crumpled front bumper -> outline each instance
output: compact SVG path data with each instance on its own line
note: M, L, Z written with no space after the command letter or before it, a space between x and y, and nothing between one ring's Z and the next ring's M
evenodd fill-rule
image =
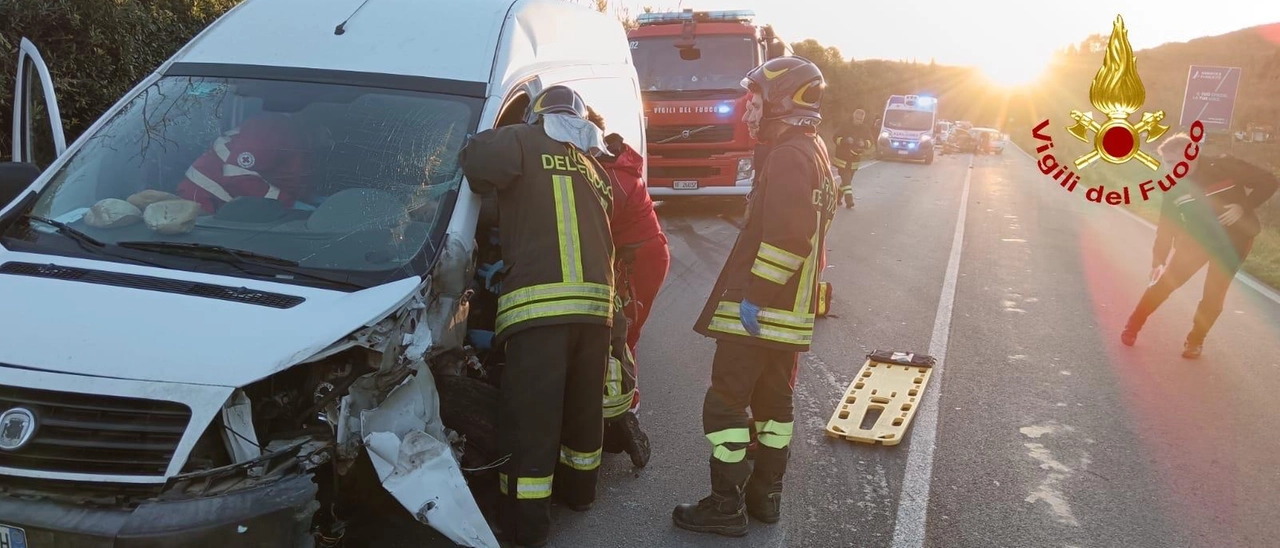
M88 507L44 500L25 499L12 496L0 496L0 523L25 529L27 546L32 548L57 547L90 547L145 548L215 546L264 546L278 547L311 546L312 516L319 507L316 498L317 488L311 474L287 478L271 484L223 495L181 500L148 502L130 510Z

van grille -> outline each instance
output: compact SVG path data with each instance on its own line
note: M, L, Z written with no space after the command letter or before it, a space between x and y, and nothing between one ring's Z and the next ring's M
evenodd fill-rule
M648 128L646 132L647 141L652 144L714 143L731 142L734 137L734 125L719 125L703 126L691 125L689 126L657 126ZM687 138L682 137L685 130L690 132ZM703 127L708 128L697 131Z
M123 397L94 395L0 385L0 413L15 408L23 408L35 415L36 427L33 436L24 446L12 451L0 451L0 466L49 472L147 476L160 476L165 474L191 417L191 409L179 403Z

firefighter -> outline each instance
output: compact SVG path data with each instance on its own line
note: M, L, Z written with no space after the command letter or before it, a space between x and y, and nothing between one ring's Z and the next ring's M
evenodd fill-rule
M870 145L869 129L864 123L866 114L864 110L858 108L852 115L850 123L841 124L835 134L836 152L831 162L837 168L841 181L842 200L847 208L854 208L854 201L852 179L858 169L862 154Z
M278 200L288 207L293 207L295 201L308 199L311 195L307 178L309 155L314 143L327 139L328 129L285 114L263 114L247 120L239 126L221 135L205 153L197 159L185 173L176 190L178 196L198 203L206 214L216 213L223 205L237 197L259 197Z
M560 501L576 511L587 511L594 501L602 441L601 388L604 384L614 313L613 244L608 221L612 211L612 189L605 172L593 155L605 151L599 130L585 119L586 108L579 94L564 86L551 86L537 96L526 111L524 123L487 130L474 135L460 153L459 162L474 193L497 193L501 253L504 272L495 329L495 343L505 350L498 429L502 453L511 455L499 473L502 499L498 514L500 535L520 546L543 546L548 539L552 490Z
M751 93L744 119L753 137L766 144L743 227L694 330L718 341L703 409L703 429L713 448L710 461L711 495L696 503L677 506L672 515L675 525L687 530L733 536L746 535L748 514L758 521L773 523L780 519L782 486L793 429L793 390L799 354L811 348L819 272L825 235L838 206L839 191L831 177L831 166L825 146L816 133L825 81L816 64L799 57L780 57L769 61L750 72L741 84ZM757 447L753 469L746 460L747 446L752 442L746 407L751 406Z
M636 346L657 294L667 274L670 262L668 242L662 230L642 175L644 158L624 141L621 135L614 133L604 137L609 154L599 157L610 178L614 197L614 213L611 224L616 249L615 280L625 317L626 327L621 347L615 343L611 351L611 366L607 376L605 420L604 451L613 453L627 452L635 466L644 467L651 456L649 439L640 427L637 410L640 402L636 376ZM588 106L588 119L602 131L606 131L604 118Z

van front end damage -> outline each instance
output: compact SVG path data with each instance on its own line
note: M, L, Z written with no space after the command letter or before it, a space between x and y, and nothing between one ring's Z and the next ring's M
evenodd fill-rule
M0 455L0 524L24 531L28 546L193 546L202 545L337 546L345 528L341 501L354 480L376 481L416 518L462 546L495 547L499 546L473 497L460 463L468 441L443 424L435 374L466 373L457 363L464 347L475 245L449 237L430 276L396 306L343 339L241 389L97 378L15 369L18 386L0 386L0 410L26 405L42 423L29 448ZM349 473L366 453L375 471L371 478ZM77 378L75 387L64 393L46 389ZM96 463L75 463L77 446L90 458ZM113 389L119 395L97 393Z

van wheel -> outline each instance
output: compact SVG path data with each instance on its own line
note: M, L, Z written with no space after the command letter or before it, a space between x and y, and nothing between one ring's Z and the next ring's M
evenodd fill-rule
M925 165L932 164L934 161L934 153L931 151L926 154L924 161Z
M484 381L464 376L445 375L435 378L440 398L440 410L442 423L466 439L460 465L464 470L480 468L491 464L499 458L498 423L500 392L498 388ZM480 508L487 515L492 515L498 501L498 471L496 467L487 470L464 473Z

